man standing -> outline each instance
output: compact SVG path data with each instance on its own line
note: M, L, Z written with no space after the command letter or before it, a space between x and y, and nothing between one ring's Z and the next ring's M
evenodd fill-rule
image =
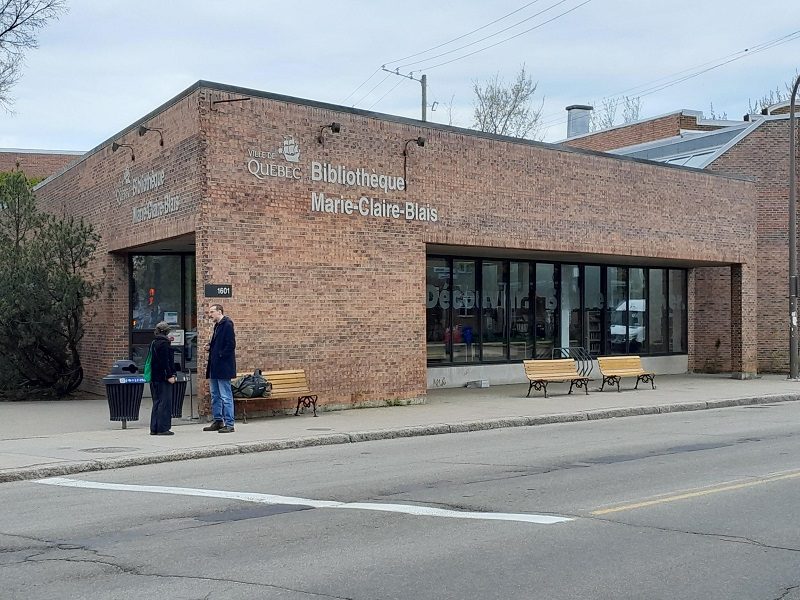
M209 381L211 396L213 422L202 430L223 433L234 432L234 405L230 380L236 376L235 349L236 345L233 321L224 314L222 304L210 304L208 313L215 323L211 341L205 346L209 353L206 371L206 377Z

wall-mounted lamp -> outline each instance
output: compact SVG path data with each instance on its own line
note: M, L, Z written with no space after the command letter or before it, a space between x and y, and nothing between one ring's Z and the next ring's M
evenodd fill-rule
M164 143L162 130L159 128L147 127L141 124L138 129L138 134L140 137L145 135L149 131L154 131L158 133L160 137L159 145L163 147Z
M340 133L341 129L341 124L337 122L332 122L332 123L320 127L320 131L317 138L317 142L324 145L324 140L323 133L325 129L330 129L332 133L336 134Z
M426 138L423 136L419 136L419 137L407 140L405 143L403 152L404 162L404 176L405 188L408 189L407 168L408 149L408 145L413 142L420 147L424 147L426 143Z
M132 146L128 144L121 144L113 141L112 146L112 152L115 152L121 148L129 148L131 151L131 161L134 161L135 159L134 151Z

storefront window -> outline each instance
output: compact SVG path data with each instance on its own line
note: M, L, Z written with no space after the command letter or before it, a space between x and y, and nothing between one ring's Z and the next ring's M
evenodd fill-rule
M427 262L426 277L426 325L427 355L429 363L450 362L450 349L445 342L445 331L450 329L450 269L448 259L440 258L429 258Z
M669 269L669 336L670 352L678 352L682 353L686 352L686 340L685 336L686 324L686 272L682 270Z
M453 287L451 300L453 317L452 328L445 331L445 341L451 343L452 349L453 362L472 362L481 357L477 348L478 334L478 310L476 304L476 273L474 260L453 260Z
M647 345L647 329L646 314L647 308L645 290L645 268L629 268L628 325L628 353L633 354L640 354L646 351Z
M628 268L623 267L607 267L607 296L608 300L607 307L608 315L607 319L608 327L607 350L608 354L623 354L627 352L627 325L628 321L627 298Z
M585 339L584 346L593 357L602 354L602 335L603 295L601 281L601 266L585 266L584 271L584 333Z
M523 262L510 262L510 269L510 335L510 360L517 360L532 358L532 328L530 324L532 320L530 297L530 264Z
M555 264L537 263L536 268L535 313L535 356L539 358L551 358L553 348L556 344L555 336L557 329L557 298L555 272Z
M482 264L482 327L482 360L487 361L494 361L507 360L506 344L507 340L507 322L506 273L507 262L484 260Z
M648 340L649 352L655 354L668 352L667 340L668 336L668 306L666 294L667 286L667 270L663 269L653 268L649 270L649 292L648 317L649 321Z
M560 324L561 322L560 347L574 347L581 346L581 319L579 266L575 265L561 265L561 283L560 287L561 295Z
M432 257L427 259L427 344L429 364L478 363L517 361L528 358L553 358L554 348L583 347L593 356L608 354L663 354L687 352L686 270L680 269L541 263L496 259Z

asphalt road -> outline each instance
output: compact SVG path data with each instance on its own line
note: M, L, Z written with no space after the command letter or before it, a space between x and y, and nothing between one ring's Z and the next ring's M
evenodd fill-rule
M798 600L800 590L800 402L331 446L163 464L72 476L64 480L0 484L0 599L128 598L404 599L643 599Z

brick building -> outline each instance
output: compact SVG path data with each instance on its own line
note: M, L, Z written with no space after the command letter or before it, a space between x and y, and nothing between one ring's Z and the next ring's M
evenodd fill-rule
M500 136L201 81L90 151L36 188L39 201L52 211L66 210L94 222L103 237L93 272L106 281L103 296L95 303L83 349L87 385L97 387L114 358L142 359L156 322L165 318L184 331L186 362L204 372L203 346L211 332L204 308L218 298L236 323L238 370L305 368L322 405L343 407L421 401L430 387L460 385L480 377L498 383L524 380L520 359L557 354L560 347L583 346L593 354L636 353L660 373L703 369L709 349L727 354L731 372L744 377L756 373L756 186L747 179ZM706 300L695 292L700 270L730 279L725 340L719 346L694 316Z
M63 168L83 155L84 152L19 149L0 149L0 172L8 172L20 170L30 179L44 179Z
M766 108L759 115L748 115L741 121L703 119L701 112L684 110L596 132L573 136L562 142L570 146L605 151L626 156L694 167L712 172L744 176L754 181L757 201L757 256L758 288L756 317L758 334L758 369L765 372L787 372L789 359L788 294L788 230L789 128L789 101ZM725 348L729 342L727 320L730 314L729 302L730 277L721 270L696 269L695 274L696 295L701 299L694 314L696 330L709 329L707 334L698 336L698 356L705 357L696 365L700 370L725 372L731 368Z

